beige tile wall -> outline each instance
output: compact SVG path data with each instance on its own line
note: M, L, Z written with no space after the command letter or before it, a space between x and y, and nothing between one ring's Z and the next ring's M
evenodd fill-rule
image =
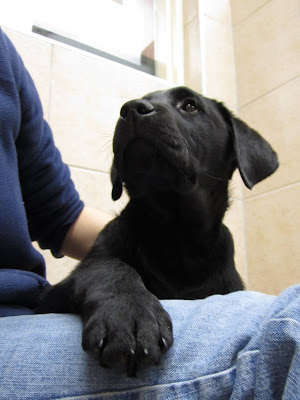
M299 49L300 41L299 4L299 0L272 0L267 2L256 11L235 26L235 42L237 74L239 107L241 107L273 90L300 75ZM239 3L246 5L252 4L252 0L241 0Z
M183 3L183 12L184 34L184 74L185 84L190 87L194 90L198 92L202 92L202 72L201 59L200 34L198 4L198 0L189 0Z
M300 134L299 136L300 122L299 104L300 94L300 76L255 100L245 107L242 107L239 113L241 118L253 126L271 143L278 153L280 161L280 168L269 178L254 187L252 191L245 189L245 196L248 198L286 186L300 181Z
M231 4L232 22L234 26L246 19L252 14L254 13L271 0L250 0L252 1L246 0L231 0Z
M274 294L278 293L288 286L300 282L300 172L300 134L300 115L299 111L300 89L300 5L298 0L273 0L269 1L257 0L231 0L236 62L239 116L256 129L271 143L278 153L280 161L280 168L274 175L258 185L251 191L245 189L245 199L244 203L248 274L248 288Z
M248 284L250 289L265 292L271 294L277 294L287 287L300 282L300 252L299 248L300 238L300 209L299 205L300 193L300 182L293 185L281 188L247 200L245 206L248 264Z
M236 89L235 68L233 38L232 33L230 13L230 0L200 0L200 23L202 27L199 32L202 37L203 69L205 69L203 83L203 92L206 96L214 98L225 103L231 110L236 111L237 106L236 97Z

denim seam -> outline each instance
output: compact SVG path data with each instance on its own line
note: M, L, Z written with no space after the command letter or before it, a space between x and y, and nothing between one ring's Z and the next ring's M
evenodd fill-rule
M215 373L195 378L183 381L177 382L173 382L162 384L150 386L144 386L128 389L117 391L105 392L97 393L86 395L70 396L72 397L54 398L50 400L71 400L75 399L86 400L95 399L107 396L118 395L125 394L129 392L133 393L138 391L141 392L145 390L155 390L158 388L173 387L185 384L191 384L197 382L206 381L204 380L209 379L224 375L236 369L236 364L228 369ZM258 353L258 350L253 351Z
M283 321L294 322L298 325L300 325L300 322L294 319L289 317L285 317L281 318L280 317L278 318L274 318L270 320L270 322L277 321L277 322L279 321Z
M249 355L251 353L260 353L260 350L258 349L251 349L253 350L248 350L244 352L240 352L242 353L238 354L237 359L239 359L246 355Z

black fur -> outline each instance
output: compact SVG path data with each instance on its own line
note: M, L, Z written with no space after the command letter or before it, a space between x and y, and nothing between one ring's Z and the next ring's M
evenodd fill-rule
M98 357L102 365L134 375L138 368L158 362L162 354L169 349L173 341L171 319L157 299L199 299L214 294L223 294L243 289L243 283L234 266L234 247L230 232L221 221L228 206L228 183L235 169L239 168L246 187L251 187L274 172L278 166L277 156L270 146L260 135L234 116L220 103L202 96L184 87L150 93L139 100L130 101L122 107L113 142L114 160L111 172L113 187L112 196L115 201L120 197L124 185L130 197L128 205L99 235L91 251L68 278L44 293L39 312L75 312L80 314L83 322L83 347Z

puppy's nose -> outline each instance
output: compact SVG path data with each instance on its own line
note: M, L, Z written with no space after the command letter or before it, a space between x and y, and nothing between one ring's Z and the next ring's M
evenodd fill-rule
M147 101L142 99L137 99L139 100L132 100L124 104L120 112L121 117L126 118L127 114L131 112L137 112L138 114L143 115L148 114L154 111L154 107L151 103Z

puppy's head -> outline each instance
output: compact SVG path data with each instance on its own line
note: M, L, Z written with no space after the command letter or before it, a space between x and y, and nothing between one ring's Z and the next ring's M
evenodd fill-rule
M114 159L111 172L113 187L112 197L115 201L121 196L124 183L130 196L142 196L155 192L171 191L184 192L200 187L213 187L222 183L227 184L234 170L238 167L245 184L249 188L273 173L278 167L277 155L270 146L259 134L233 115L223 104L207 98L185 87L177 87L169 90L150 93L141 99L129 101L122 107L116 128L113 143Z

